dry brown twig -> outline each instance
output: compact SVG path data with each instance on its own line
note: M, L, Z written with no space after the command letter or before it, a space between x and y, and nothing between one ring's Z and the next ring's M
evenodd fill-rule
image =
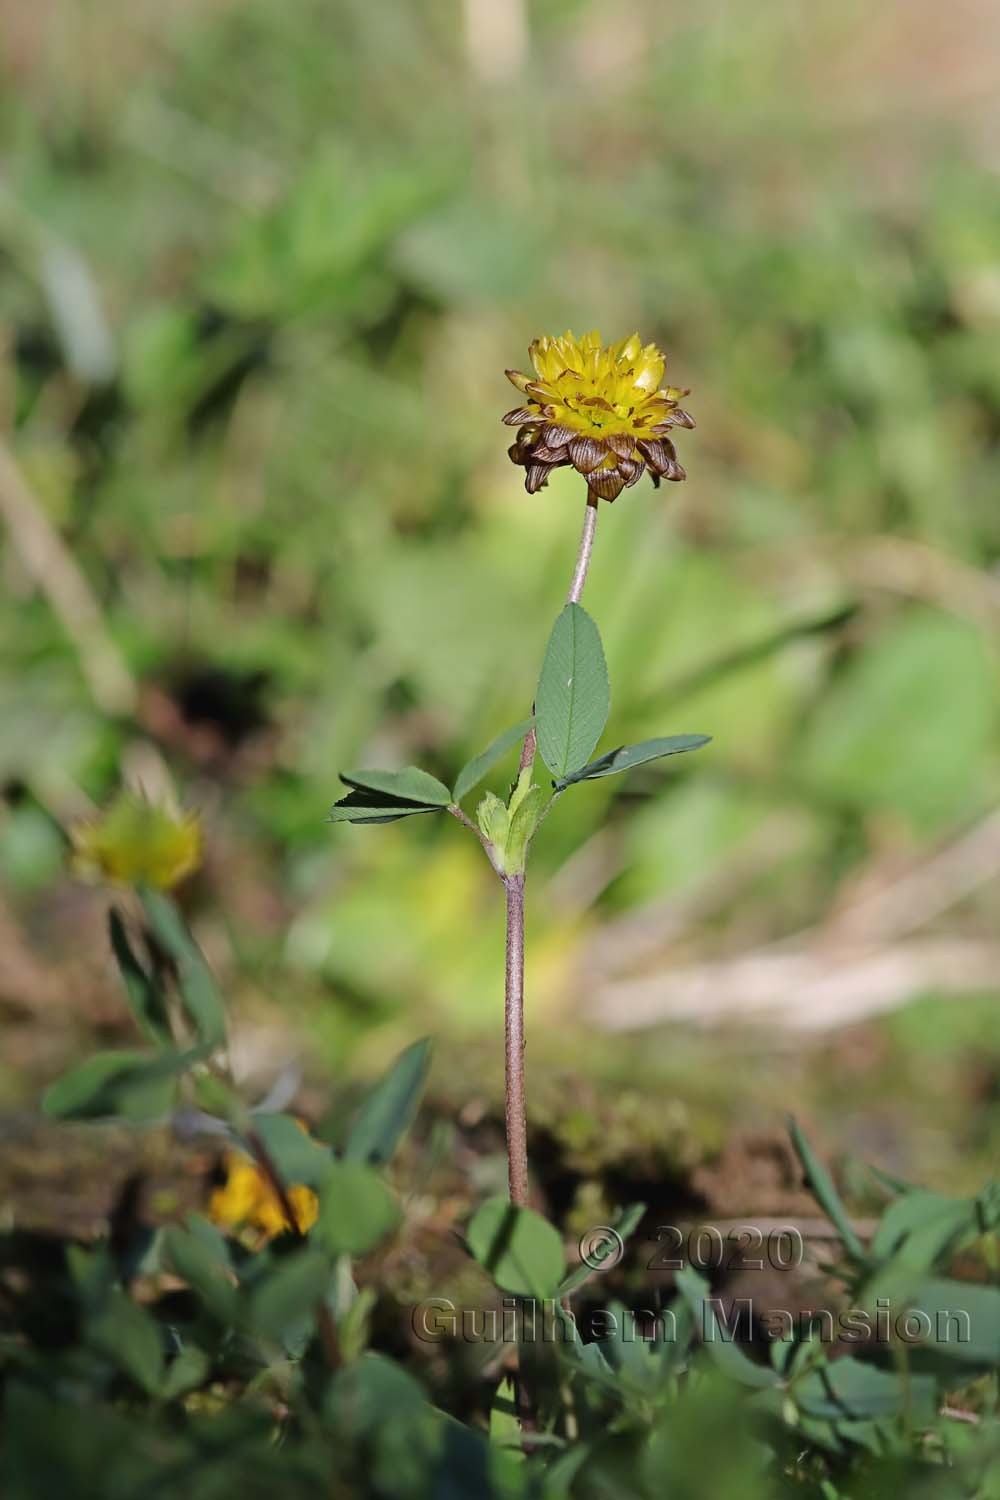
M0 440L0 514L26 573L47 599L74 646L96 704L109 715L130 714L137 702L136 686L122 656L107 629L97 601L84 574L26 482L8 447Z
M822 925L732 958L627 976L610 977L598 985L590 1010L597 1023L610 1030L630 1030L681 1019L708 1025L737 1018L751 1023L765 1021L798 1030L820 1030L848 1024L899 1006L916 995L931 989L950 996L991 987L1000 968L1000 945L991 940L952 935L915 936L925 926L1000 874L1000 813L993 814L883 887L848 904ZM658 951L679 934L667 922Z

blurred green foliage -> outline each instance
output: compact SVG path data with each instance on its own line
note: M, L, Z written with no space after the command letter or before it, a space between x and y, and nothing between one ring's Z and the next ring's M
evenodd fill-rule
M856 5L687 7L552 0L497 10L442 0L421 7L257 0L159 8L113 0L95 10L59 0L31 9L0 6L10 43L0 104L0 404L14 455L41 508L81 565L139 690L136 712L109 713L91 692L85 640L58 621L51 594L25 577L13 535L4 541L0 612L0 779L19 792L0 823L2 874L25 903L56 877L58 846L39 811L109 794L138 731L158 739L189 800L207 807L222 909L255 880L277 894L283 917L268 927L232 918L234 951L286 1006L316 985L344 1002L321 1022L332 1046L405 1009L405 1027L495 1026L499 923L481 853L445 820L422 819L373 831L324 824L341 766L425 764L443 780L523 713L576 542L582 486L565 472L529 498L505 456L506 365L518 365L535 333L599 325L609 338L636 328L668 349L668 378L688 386L700 430L682 437L687 485L633 490L602 510L587 606L602 628L614 690L609 743L686 730L714 736L708 751L629 778L596 782L550 819L537 862L550 873L609 825L595 870L531 912L532 1006L551 1015L574 994L574 961L593 922L718 877L779 820L786 842L696 939L709 952L821 922L846 881L885 853L906 858L983 816L998 794L996 588L1000 195L968 121L920 102L930 11L887 8L882 52L857 51L866 13Z
M381 1348L377 1315L386 1267L368 1259L416 1230L427 1199L417 1192L400 1202L377 1168L390 1166L420 1100L429 1055L426 1042L408 1048L369 1094L338 1146L310 1136L293 1117L242 1100L222 1064L161 1035L147 1054L97 1054L52 1086L44 1108L60 1119L152 1121L168 1107L149 1070L162 1063L172 1083L208 1106L197 1127L227 1150L227 1184L202 1214L154 1230L139 1216L136 1178L118 1196L107 1237L87 1243L14 1231L0 1235L0 1401L5 1439L0 1474L12 1500L54 1487L85 1498L177 1487L208 1500L237 1484L247 1493L314 1491L376 1497L590 1497L705 1493L705 1485L744 1495L881 1496L906 1491L989 1500L997 1494L996 1368L1000 1357L1000 1290L986 1281L995 1272L1000 1185L992 1180L975 1197L951 1198L876 1174L881 1216L861 1238L829 1172L794 1119L790 1123L797 1168L836 1235L819 1310L789 1311L803 1247L799 1230L784 1230L794 1251L769 1265L793 1271L779 1308L758 1279L763 1302L727 1297L699 1273L701 1235L679 1237L671 1293L630 1277L629 1295L655 1299L655 1313L611 1298L599 1283L649 1217L641 1201L578 1242L579 1262L570 1268L561 1231L532 1208L489 1196L469 1218L460 1242L475 1266L478 1325L448 1297L402 1298ZM115 953L136 1020L150 1012L134 981L140 972L166 1014L171 990L195 1035L205 1027L204 995L193 1004L190 975L201 954L170 896L146 893L138 941L151 958L162 935L179 963L172 975L144 967L119 939ZM110 1058L135 1080L126 1096L111 1089ZM303 1216L294 1203L306 1189L315 1211ZM743 1278L764 1260L738 1256ZM590 1309L570 1300L590 1284Z
M540 331L640 332L663 345L700 425L682 440L686 485L633 490L602 511L586 607L599 622L614 686L608 744L691 730L714 738L700 755L590 784L546 822L529 922L534 1127L572 1181L579 1228L608 1182L691 1165L690 1136L715 1149L748 1086L783 1102L803 1079L765 1040L732 1056L673 1032L632 1050L537 1027L585 1008L593 939L650 909L674 935L639 963L732 956L816 925L828 937L848 899L987 818L1000 786L997 705L1000 196L976 101L990 47L971 0L960 26L933 4L795 4L430 0L426 4L253 0L0 2L0 460L0 628L0 1000L38 981L6 919L23 917L29 958L68 966L25 1011L51 1053L12 1046L0 1077L3 1100L80 1048L76 1026L114 1031L125 1010L84 1006L88 971L64 874L63 825L160 750L188 803L205 809L210 866L184 899L243 1016L285 1015L332 1055L381 1024L380 1050L433 1028L453 1051L438 1090L459 1119L463 1093L495 1085L502 913L481 851L442 818L360 831L323 822L341 766L426 764L443 782L523 714L576 545L582 488L568 473L531 498L505 456L506 367ZM880 1221L878 1256L851 1262L852 1292L971 1298L981 1312L968 1366L934 1374L962 1420L897 1414L896 1368L816 1359L807 1340L768 1367L695 1355L682 1383L671 1352L621 1343L575 1375L586 1444L518 1466L502 1401L473 1431L435 1413L406 1369L365 1348L370 1303L344 1318L345 1368L325 1382L309 1315L330 1268L307 1245L236 1255L201 1219L164 1242L185 1287L147 1304L128 1293L146 1241L113 1249L8 1237L4 1289L8 1488L111 1496L182 1487L192 1495L377 1492L522 1493L551 1456L554 1494L673 1493L996 1494L996 1358L995 1193L959 1200L903 1189ZM997 1151L995 995L948 1008L929 990L858 1049L822 1049L811 1102L840 1121L839 1145L864 1150L897 1092L914 1119L913 1148L944 1178ZM177 966L192 1053L97 1052L47 1096L54 1113L148 1115L171 1105L182 1073L217 1033L218 1003L199 952L155 905L145 913ZM371 1172L406 1125L426 1061L421 1050L366 1104L315 1239L325 1258L368 1247L396 1217ZM935 918L956 940L992 937L989 904L960 883ZM74 558L98 604L96 626L65 579ZM266 1144L302 1152L301 1132L280 1112ZM853 1094L862 1068L880 1107L859 1122ZM475 1197L490 1186L489 1141L468 1171ZM149 1027L141 965L127 993ZM506 763L486 783L507 793Z

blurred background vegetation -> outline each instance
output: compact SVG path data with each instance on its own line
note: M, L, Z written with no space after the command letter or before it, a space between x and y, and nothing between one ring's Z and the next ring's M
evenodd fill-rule
M344 765L421 763L444 777L524 712L576 546L582 486L565 471L531 498L505 456L506 366L523 366L530 338L569 327L657 339L700 427L682 441L686 485L633 489L602 513L587 602L604 633L614 693L609 743L671 732L706 731L715 743L677 766L593 784L563 799L536 851L529 918L530 1083L537 1121L582 1164L614 1151L707 1152L800 1107L828 1141L931 1181L971 1180L1000 1143L997 967L1000 360L1000 18L989 2L853 4L432 0L420 6L320 0L0 1L0 1002L5 1040L0 1105L16 1108L93 1040L128 1033L100 924L107 899L66 876L63 828L132 778L156 793L167 777L206 821L208 864L187 895L191 919L236 1005L241 1068L265 1081L298 1056L322 1101L330 1075L367 1074L424 1031L440 1037L432 1100L465 1123L495 1116L500 1080L502 903L480 849L448 819L333 831L323 820Z

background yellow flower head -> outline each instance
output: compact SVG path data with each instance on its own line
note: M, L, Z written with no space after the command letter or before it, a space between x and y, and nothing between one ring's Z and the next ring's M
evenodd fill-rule
M225 1160L226 1180L212 1195L209 1208L210 1217L220 1227L237 1229L247 1227L272 1237L292 1228L275 1191L261 1169L251 1158L240 1152L232 1152ZM311 1189L300 1184L288 1188L288 1200L300 1232L304 1233L315 1223L318 1213L318 1200Z
M196 814L177 814L132 792L123 791L97 818L76 824L70 831L73 848L73 869L84 878L128 885L145 885L163 889L171 888L196 869L201 861L202 837L200 822Z
M530 400L504 415L503 421L520 429L509 453L512 461L526 469L525 487L532 494L543 486L553 468L569 464L585 477L591 492L612 502L624 487L634 484L647 468L657 486L662 478L678 481L686 477L669 434L674 427L694 428L694 419L677 404L687 390L662 384L666 358L654 343L643 345L638 333L605 347L597 330L577 338L570 331L560 337L536 339L529 348L534 376L508 369L507 377Z

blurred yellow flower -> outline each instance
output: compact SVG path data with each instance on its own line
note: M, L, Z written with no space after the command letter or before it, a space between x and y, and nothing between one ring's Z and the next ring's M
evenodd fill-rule
M226 1180L211 1196L209 1214L214 1223L225 1228L252 1228L271 1238L292 1227L270 1182L259 1166L250 1157L238 1152L228 1153L225 1162ZM318 1214L318 1201L314 1191L302 1185L289 1187L287 1197L299 1231L304 1234L315 1222Z
M572 333L534 340L529 349L535 375L508 370L507 377L529 401L503 416L504 423L520 428L508 455L526 470L525 488L532 494L543 486L553 468L570 464L586 479L591 492L612 502L624 487L635 484L647 467L656 486L663 479L678 481L687 477L669 435L673 427L694 428L694 419L677 404L688 390L671 386L661 387L666 357L653 343L643 345L637 333L605 348L597 331L576 338Z
M201 823L195 814L179 815L125 790L96 819L76 824L70 830L73 849L72 862L75 872L84 878L128 885L142 884L162 889L170 889L198 867L202 852Z

